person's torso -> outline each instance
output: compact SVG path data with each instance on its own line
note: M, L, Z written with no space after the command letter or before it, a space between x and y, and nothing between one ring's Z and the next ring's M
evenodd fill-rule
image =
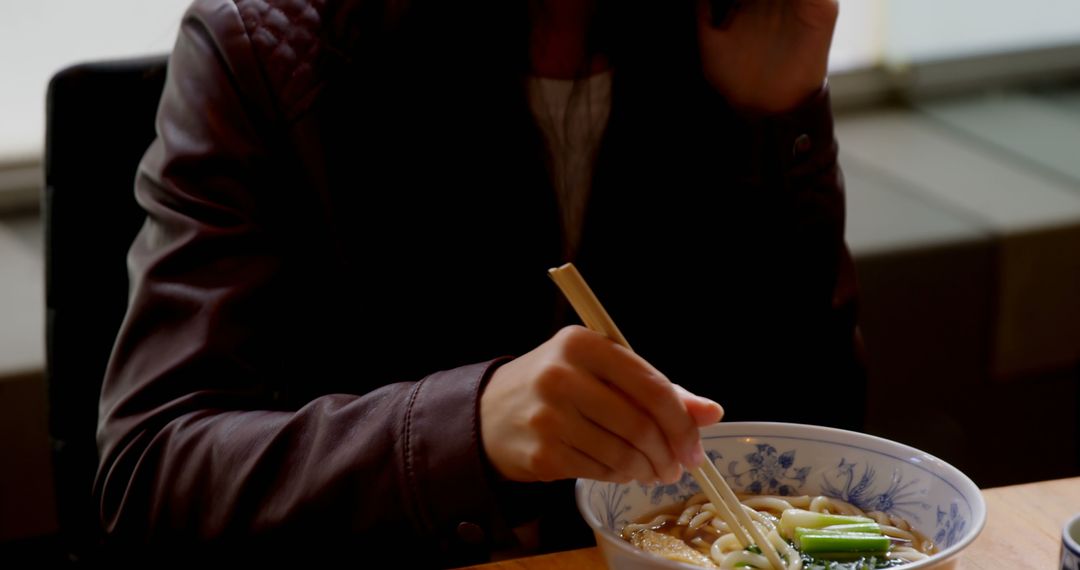
M296 178L297 205L290 231L296 239L285 290L304 299L289 316L297 333L290 346L311 373L296 395L332 390L364 392L388 382L414 380L433 371L532 349L565 324L576 322L547 276L547 269L565 262L560 212L545 161L546 145L528 106L524 77L460 64L460 55L426 58L423 44L398 52L361 45L353 52L327 59L317 68L319 90L289 124L281 153ZM725 133L705 129L709 98L695 89L705 84L689 77L647 98L634 94L640 77L622 82L616 67L611 114L595 167L575 262L636 350L676 381L729 403L758 401L762 382L774 381L782 396L800 382L793 375L836 357L836 337L819 331L829 325L837 227L802 227L799 211L780 209L789 203L746 192L723 154ZM742 407L744 417L768 417L768 413Z

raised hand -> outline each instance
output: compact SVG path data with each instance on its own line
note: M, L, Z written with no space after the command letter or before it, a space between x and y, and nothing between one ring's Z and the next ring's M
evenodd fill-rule
M490 462L501 475L515 481L544 481L581 477L612 481L673 482L681 476L681 465L698 465L704 457L697 428L719 421L724 411L717 403L691 394L671 382L638 355L603 336L582 327L574 326L565 328L535 350L497 368L480 399L482 442Z
M829 52L839 9L838 0L740 0L719 27L713 27L710 1L698 0L698 35L705 76L713 87L736 108L757 113L778 113L793 109L821 88L826 77Z

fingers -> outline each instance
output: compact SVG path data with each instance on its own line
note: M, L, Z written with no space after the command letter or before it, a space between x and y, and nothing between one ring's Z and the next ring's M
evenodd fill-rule
M696 467L704 458L697 427L717 422L724 412L718 404L692 394L675 385L640 357L602 336L580 327L569 327L537 349L495 369L480 398L480 426L482 442L489 461L499 474L511 480L528 481L581 477L611 481L673 482L682 475L679 463Z
M670 448L681 463L687 466L696 466L704 460L704 452L698 436L697 426L672 383L651 365L628 349L617 345L607 338L579 327L568 327L565 334L570 335L566 346L571 359L582 363L586 369L611 384L625 394L652 418L653 423L659 426Z
M570 465L576 465L586 473L593 472L593 475L584 475L585 478L601 480L625 484L633 480L631 476L614 470L599 462L573 447L570 446L562 448L564 460Z
M568 428L565 433L567 437L565 443L570 447L609 469L612 477L649 483L657 481L659 477L650 460L643 452L627 441L578 414L574 414L569 420ZM676 464L668 463L677 469Z
M533 469L540 481L549 481L577 477L622 483L627 483L632 480L629 475L614 470L585 453L568 444L548 446L544 451L533 458Z
M680 477L682 471L662 432L649 415L627 399L625 395L597 378L588 377L579 382L576 389L575 405L584 422L591 425L593 429L582 432L593 436L589 442L575 441L575 446L592 455L605 464L617 471L629 473L636 479L646 483L657 480L671 483ZM595 441L597 447L584 447ZM602 433L593 435L594 430ZM598 449L594 454L590 449Z
M680 395L686 408L698 427L703 427L717 423L723 418L724 410L721 405L709 399L693 394L676 384L675 389Z

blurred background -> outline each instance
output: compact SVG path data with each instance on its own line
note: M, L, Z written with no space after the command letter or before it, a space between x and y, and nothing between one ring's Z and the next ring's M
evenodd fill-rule
M862 327L870 372L867 431L926 450L956 465L985 487L1080 474L1077 410L1080 375L1080 4L1074 0L843 0L831 65L831 78L848 200L847 238L854 253L862 290ZM73 63L168 53L188 0L45 0L22 2L0 1L0 318L0 480L0 560L12 554L60 559L45 375L44 243L41 211L46 85L55 72Z

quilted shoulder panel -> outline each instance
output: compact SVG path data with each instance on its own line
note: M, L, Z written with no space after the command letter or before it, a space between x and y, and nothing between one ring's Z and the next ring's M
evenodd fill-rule
M236 5L271 88L278 97L278 102L286 118L291 118L300 112L319 86L319 77L315 70L322 44L321 29L326 0L234 0Z

